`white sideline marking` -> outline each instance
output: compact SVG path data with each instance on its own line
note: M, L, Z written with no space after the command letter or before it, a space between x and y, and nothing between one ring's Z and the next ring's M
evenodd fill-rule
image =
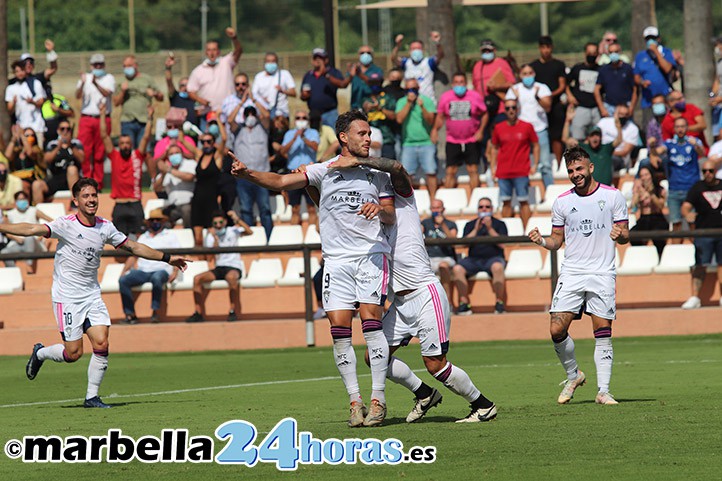
M115 399L160 396L196 392L200 392L261 386L311 382L335 380L339 380L339 376L329 376L325 377L259 382L227 385L221 386L212 386L144 393L128 394L118 394L114 393L102 397L105 399ZM619 362L614 364L619 365L651 364L649 363L662 364L717 363L722 361L718 359L705 359L697 361L689 360L669 360L661 362L653 361ZM491 368L547 367L554 366L558 366L559 362L551 362L547 363L513 364L492 364L466 367L482 369ZM69 399L0 405L0 408L6 408L25 407L42 405L61 404L84 401L82 398ZM370 377L370 374L359 374L358 377ZM425 369L417 369L413 372L425 372Z

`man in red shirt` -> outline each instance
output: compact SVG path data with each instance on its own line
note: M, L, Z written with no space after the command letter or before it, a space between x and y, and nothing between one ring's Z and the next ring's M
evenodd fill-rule
M695 105L690 103L686 103L683 92L673 91L667 95L667 102L669 109L661 124L663 140L671 140L674 136L674 123L676 119L682 117L686 119L688 124L688 136L699 138L707 151L709 148L705 136L706 123L703 111Z
M152 134L153 118L154 111L152 106L148 107L148 119L147 126L136 150L132 149L132 138L127 135L120 135L117 150L114 147L105 122L106 112L106 106L104 102L100 107L100 132L106 155L111 159L111 197L116 203L112 213L112 221L118 230L130 237L137 237L141 230L145 218L141 201L142 197L141 182L142 168L148 143Z
M520 206L520 215L525 229L531 214L528 200L529 178L535 171L540 159L540 150L538 138L531 124L518 119L518 105L516 99L506 99L504 103L504 109L507 117L506 121L498 123L494 128L491 139L492 145L491 166L494 177L498 179L498 183L500 190L500 199L503 203L502 210L502 217L513 217L513 212L511 202L514 190ZM534 165L530 166L530 151L534 154Z

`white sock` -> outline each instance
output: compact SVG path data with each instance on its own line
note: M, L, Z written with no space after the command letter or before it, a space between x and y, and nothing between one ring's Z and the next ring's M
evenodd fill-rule
M56 362L66 362L63 354L65 350L65 346L62 344L55 344L55 345L44 347L38 350L37 354L37 358L42 361L47 360L52 360Z
M389 346L382 329L381 322L376 320L362 320L363 334L368 348L372 380L372 393L371 398L376 399L383 404L385 404L385 384L389 361Z
M554 343L554 348L561 363L567 374L567 379L571 381L577 378L578 370L578 366L575 354L575 349L574 342L571 336L567 336L563 341Z
M394 356L391 356L387 372L387 377L394 382L406 388L412 392L414 392L421 387L422 381L409 367L404 361Z
M332 326L331 330L333 341L333 346L334 358L338 369L349 396L350 402L357 402L361 400L356 368L356 358L352 343L351 332L351 328L336 326Z
M457 366L453 366L449 361L439 372L433 376L438 380L442 382L446 387L454 393L461 396L467 401L471 403L479 398L481 394L465 371Z
M612 371L613 357L612 337L595 338L595 346L594 357L597 373L597 380L599 392L609 392L609 388Z
M107 350L102 352L106 355L99 355L94 351L91 357L88 368L88 386L86 394L86 399L90 399L98 395L99 388L101 384L108 366L108 361Z

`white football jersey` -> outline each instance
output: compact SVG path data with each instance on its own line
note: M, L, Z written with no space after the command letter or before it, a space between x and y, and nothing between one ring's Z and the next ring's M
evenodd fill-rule
M319 220L323 257L328 260L351 259L375 253L391 254L391 248L382 228L382 224L378 216L370 220L358 214L361 206L368 202L379 203L380 199L394 197L389 174L363 166L349 169L328 171L328 164L336 160L338 156L326 162L307 166L306 175L308 184L317 188L320 193Z
M385 225L384 229L387 234L389 242L392 248L392 256L393 260L392 269L393 274L391 287L394 292L416 289L438 281L430 266L430 260L425 245L422 231L420 218L413 193L408 198L397 193L395 198L396 224L389 226Z
M563 228L566 246L561 272L571 274L603 274L607 275L616 273L615 263L616 243L609 237L613 223L628 222L628 213L625 197L615 188L599 183L595 191L586 196L579 196L573 188L560 195L555 201L552 208L552 228Z
M46 225L48 229L48 237L59 239L54 260L54 267L52 291L52 301L59 303L73 303L88 300L95 297L99 298L101 293L98 281L98 271L100 264L100 255L106 243L118 248L127 241L127 236L116 229L113 223L96 215L95 225L91 226L82 224L76 214L63 216Z

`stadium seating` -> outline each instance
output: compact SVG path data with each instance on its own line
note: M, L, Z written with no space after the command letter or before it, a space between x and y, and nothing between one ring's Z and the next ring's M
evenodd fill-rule
M550 251L548 251L544 260L542 267L539 271L538 274L541 279L547 279L551 277L551 259L552 255ZM557 252L557 270L559 273L564 257L565 248L560 248Z
M276 283L283 275L283 268L280 258L270 258L268 259L257 259L252 262L246 278L241 280L241 287L246 288L273 287Z
M620 190L624 196L627 202L627 206L630 207L632 202L634 182L632 181L626 181L622 183Z
M169 231L173 233L177 236L181 248L189 249L195 247L195 242L193 230L189 228L185 228L181 229L173 229Z
M303 257L291 257L288 261L283 277L277 280L277 286L304 286L304 263ZM311 276L313 277L320 268L320 263L316 257L311 256L310 260L311 266Z
M190 263L189 262L187 269L179 274L175 282L170 285L170 290L173 291L192 290L193 286L193 278L199 274L209 270L209 265L207 261L195 261Z
M418 211L421 217L428 216L430 213L430 198L428 190L414 189L414 195Z
M4 267L0 269L0 295L7 295L12 293L17 290L22 290L24 285L21 271L19 267Z
M301 225L276 225L272 231L268 244L273 246L299 244L303 243L303 233Z
M636 215L632 214L629 214L629 219L628 226L630 230L637 224L637 219Z
M55 200L68 199L72 198L72 195L70 190L59 190L53 194L53 199Z
M253 234L246 236L241 236L238 241L238 246L245 247L252 247L265 246L267 243L267 238L265 230L263 227L256 226L252 226L251 229L253 232Z
M49 217L54 220L58 218L66 215L65 207L63 203L55 202L50 202L46 203L38 203L36 206L37 210L41 212ZM47 223L47 221L42 221L43 223Z
M693 244L667 244L664 249L659 264L654 269L654 273L659 274L690 273L690 268L695 262L695 249Z
M144 215L145 219L149 219L150 212L158 208L163 209L166 205L167 199L162 199L154 198L152 199L148 199L145 204L144 209Z
M463 214L471 214L476 215L478 210L478 203L481 198L486 197L490 198L494 207L494 211L499 210L500 206L499 195L499 187L477 187L472 190L466 207L462 211Z
M473 221L475 219L459 219L455 221L455 223L457 227L457 238L459 238L463 237L463 234L465 226L469 221Z
M285 201L283 196L279 194L271 197L270 200L272 215L272 219L274 222L281 221L290 221L290 213L288 219L281 219L284 217L286 210L286 206Z
M630 246L626 249L623 261L616 274L623 276L630 275L642 275L651 274L659 262L659 257L655 246Z
M468 202L465 188L441 188L436 191L436 199L443 201L446 215L453 216L460 215L465 207L467 207Z
M544 201L537 204L536 209L537 212L551 212L553 203L560 195L569 190L574 186L567 184L552 184L547 187L545 194Z
M553 178L556 180L568 179L568 174L566 169L566 165L563 159L560 163L558 163L552 153L552 170Z
M538 228L542 236L547 236L551 235L552 227L551 221L551 217L532 216L529 220L526 229L527 234L531 231L536 227Z
M507 230L509 236L521 236L525 235L523 225L521 218L517 217L501 218L501 220L506 224Z
M100 282L101 292L104 293L115 293L119 292L119 281L124 265L123 263L114 263L106 265Z
M303 244L320 244L321 240L320 235L317 229L315 224L312 224L307 227L306 233L304 237Z
M530 249L516 249L511 251L505 271L505 275L507 279L520 279L535 278L542 267L542 257L539 248L532 248Z

